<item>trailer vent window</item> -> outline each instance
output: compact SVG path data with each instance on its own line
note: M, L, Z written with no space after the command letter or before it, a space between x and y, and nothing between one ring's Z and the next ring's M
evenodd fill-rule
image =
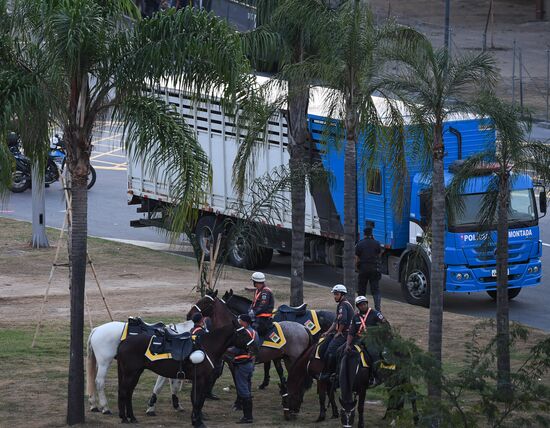
M367 191L368 193L377 194L381 194L381 176L380 171L379 169L375 169L373 170L367 171L366 179L367 181Z

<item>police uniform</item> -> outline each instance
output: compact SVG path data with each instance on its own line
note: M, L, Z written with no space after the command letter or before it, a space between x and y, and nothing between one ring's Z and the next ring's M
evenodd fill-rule
M356 244L355 253L358 259L358 295L366 295L367 284L370 284L370 290L374 301L376 311L381 311L381 296L379 287L380 271L380 261L381 249L380 242L373 238L370 230L363 239Z
M378 325L378 324L387 322L382 313L369 307L366 313L357 312L353 317L349 328L348 337L352 336L353 340L352 343L357 343L363 336L367 332L367 328Z
M255 318L253 325L259 335L263 337L272 327L272 318L274 306L274 297L272 292L265 284L262 288L256 289L251 308Z
M228 350L235 355L233 360L234 368L234 378L238 399L242 404L244 415L241 421L252 420L252 397L251 393L252 387L252 378L254 370L255 361L253 355L251 355L249 347L245 349L241 348L233 347ZM258 333L250 326L245 328L250 337L258 344Z
M326 351L326 356L325 360L327 363L328 367L327 373L333 372L335 368L335 361L338 348L343 345L346 341L350 324L354 313L353 308L350 302L346 300L345 296L343 296L338 303L336 311L336 318L335 322L337 331L342 325L343 327L341 334L335 334L330 338L330 342Z

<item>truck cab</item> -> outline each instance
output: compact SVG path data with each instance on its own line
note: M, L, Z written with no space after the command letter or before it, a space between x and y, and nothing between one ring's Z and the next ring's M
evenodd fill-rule
M446 279L445 290L449 292L473 292L486 291L491 297L496 298L496 225L489 231L484 231L480 221L484 199L491 182L491 175L483 175L468 180L461 192L460 203L447 207L445 246ZM534 190L535 186L531 178L524 174L515 174L511 181L509 220L508 228L509 244L509 299L518 295L522 287L535 286L541 282L542 275L541 268L542 244L539 235L538 221L539 217ZM417 174L412 178L409 230L409 254L418 253L416 260L409 255L409 261L402 276L403 291L409 302L425 305L429 299L429 267L430 263L429 238L425 233L430 220L429 184L421 174ZM453 173L449 171L445 175L446 187L450 184L453 178ZM546 212L546 199L541 192L541 213Z

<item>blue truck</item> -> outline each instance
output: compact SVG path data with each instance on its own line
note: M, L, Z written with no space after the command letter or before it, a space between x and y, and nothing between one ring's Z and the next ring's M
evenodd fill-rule
M383 161L367 170L358 166L357 200L358 238L367 220L374 223L374 235L384 248L381 272L400 282L405 299L412 304L427 305L429 300L430 274L430 249L426 229L429 219L429 181L412 152L411 137L407 137L407 176L401 179L405 196L402 210L397 210L393 191L397 174ZM178 109L197 133L198 140L211 161L214 181L203 203L197 207L196 237L208 257L209 243L216 236L224 220L242 216L242 212L235 209L238 199L232 185L233 164L239 145L234 117L225 115L219 100L194 102L191 97L168 84L153 93ZM332 179L324 181L318 179L309 186L306 198L306 257L311 261L341 267L343 244L343 205L344 167L343 144L327 143L327 126L338 126L334 119L327 119L319 97L314 97L309 112L310 145L307 150L310 160L323 167ZM489 180L489 176L480 176L467 182L463 196L463 208L446 227L446 292L486 292L495 298L496 266L494 251L486 242L478 221L478 210ZM544 190L540 195L540 210L536 205L535 184L529 176L520 175L513 180L509 230L509 298L516 297L522 287L535 286L541 282L541 264L542 246L539 236L539 213L544 214L547 208ZM167 207L171 205L171 182L165 178L161 170L155 178L144 170L139 159L129 159L128 178L129 204L139 204L138 212L145 214L130 224L137 227L166 224ZM250 247L240 245L248 236L226 239L224 245L231 265L253 269L264 267L270 263L274 250L287 254L291 248L291 215L290 202L280 217L263 226L270 231L258 241L253 256ZM487 120L466 116L447 121L444 128L445 158L445 181L450 184L456 162L495 144L495 132ZM280 111L269 120L263 140L258 143L259 156L255 164L254 176L259 178L282 165L288 165L288 133L284 111ZM358 159L364 154L359 143Z

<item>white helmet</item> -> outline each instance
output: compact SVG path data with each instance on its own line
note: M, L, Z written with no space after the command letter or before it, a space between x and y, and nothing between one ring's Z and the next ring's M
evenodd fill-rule
M251 280L258 283L262 283L265 282L265 275L261 272L254 272L251 277Z
M344 294L348 293L346 287L342 284L338 284L333 287L331 292L334 294L334 293L338 292Z
M364 296L357 296L355 300L355 304L356 306L362 303L368 303L368 301L366 297Z

